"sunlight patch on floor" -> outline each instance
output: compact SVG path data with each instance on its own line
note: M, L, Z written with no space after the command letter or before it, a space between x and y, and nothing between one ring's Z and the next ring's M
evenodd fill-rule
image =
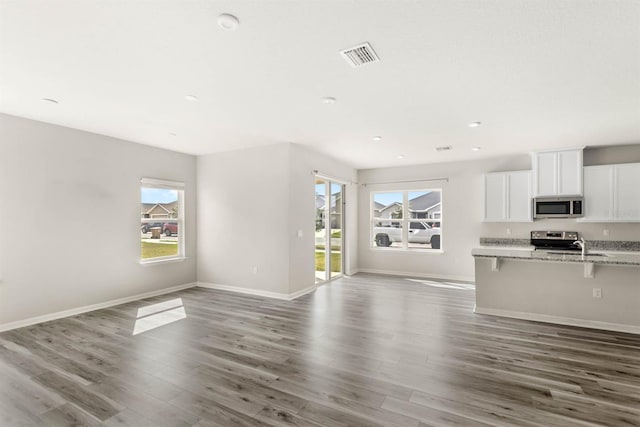
M180 298L146 306L138 309L137 317L132 334L135 335L163 326L186 318L187 316L181 297Z
M471 283L440 282L421 279L411 279L407 278L406 280L417 283L433 287L442 288L454 289L467 290L475 290L475 285Z

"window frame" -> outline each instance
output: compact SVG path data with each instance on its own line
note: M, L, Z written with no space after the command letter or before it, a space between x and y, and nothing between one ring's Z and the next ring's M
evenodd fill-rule
M167 222L176 222L178 232L177 236L178 252L176 255L163 256L150 258L142 258L141 253L141 249L142 241L139 242L139 249L140 257L139 261L141 265L153 265L176 262L182 261L186 259L185 244L186 227L185 226L185 186L184 182L166 180L153 178L141 178L139 186L140 195L143 188L164 189L177 191L178 199L178 207L177 218L166 218ZM138 224L156 222L166 219L162 218L142 218L138 217ZM142 203L139 197L138 203ZM140 230L139 224L137 229Z
M436 254L444 253L443 247L443 222L442 218L443 198L443 188L416 189L381 190L371 190L369 196L369 213L370 217L369 228L369 249L379 251L406 252L416 252ZM411 223L416 222L438 222L440 225L440 249L411 247L408 240ZM409 193L425 193L437 191L440 193L440 209L438 218L411 218L409 211ZM375 206L375 195L385 193L402 193L402 218L392 219L383 219L374 216ZM402 247L383 247L375 245L375 238L374 231L375 223L381 221L392 221L400 223L400 228L402 231Z

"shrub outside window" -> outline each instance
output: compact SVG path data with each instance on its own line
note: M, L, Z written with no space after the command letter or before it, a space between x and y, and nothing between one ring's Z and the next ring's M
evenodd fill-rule
M429 189L427 190L415 190L380 192L371 192L371 247L400 250L419 250L442 251L442 189Z

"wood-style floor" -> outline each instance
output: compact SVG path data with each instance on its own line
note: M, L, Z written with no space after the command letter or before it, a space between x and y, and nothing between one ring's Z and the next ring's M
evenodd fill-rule
M334 426L529 426L640 425L640 336L568 327L472 314L474 290L468 286L361 274L336 281L294 301L289 302L197 288L6 332L0 334L0 426L128 425L133 426L262 426L267 425Z

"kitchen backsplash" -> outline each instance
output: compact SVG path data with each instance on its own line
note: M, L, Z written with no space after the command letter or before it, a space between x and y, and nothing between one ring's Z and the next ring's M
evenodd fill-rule
M531 246L529 239L504 238L480 237L480 245L485 246Z

